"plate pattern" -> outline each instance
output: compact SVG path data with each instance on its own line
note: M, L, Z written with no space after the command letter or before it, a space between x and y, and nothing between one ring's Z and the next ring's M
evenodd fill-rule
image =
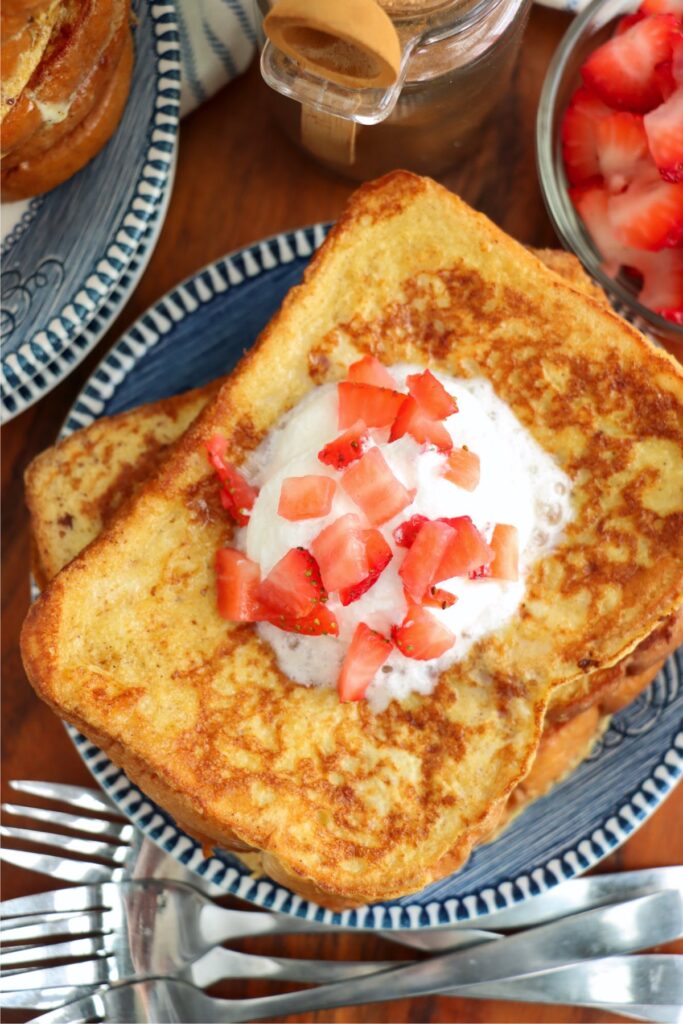
M414 895L341 913L333 912L305 900L267 878L256 878L235 857L223 852L206 859L198 843L178 829L170 817L148 799L103 752L73 728L67 727L76 747L93 775L126 815L153 840L182 863L230 893L264 907L328 923L342 923L362 929L409 928L481 918L493 910L518 903L589 869L624 842L659 806L683 774L683 648L671 657L649 689L613 720L591 756L554 791L525 811L497 841L477 849L464 869ZM292 285L298 282L312 252L323 240L327 227L319 225L267 239L207 266L171 292L143 315L103 360L79 396L62 429L63 437L98 418L199 385L228 371L256 337Z
M136 38L136 75L121 129L93 163L38 204L31 204L4 244L5 268L2 277L3 296L0 317L3 357L0 366L0 391L3 401L3 418L7 418L15 392L53 364L107 302L122 280L136 252L150 236L146 228L155 221L171 183L174 166L180 95L180 54L175 9L172 3L141 0ZM131 156L126 144L131 136L142 146L135 176L122 194L105 196L102 186L102 168L124 165ZM103 235L82 265L72 255L78 251L78 216L84 205L91 214L95 206ZM45 258L49 264L49 276L32 262L36 241L54 254ZM137 76L144 76L144 95L136 94ZM27 404L20 400L15 411ZM144 62L154 62L151 70Z

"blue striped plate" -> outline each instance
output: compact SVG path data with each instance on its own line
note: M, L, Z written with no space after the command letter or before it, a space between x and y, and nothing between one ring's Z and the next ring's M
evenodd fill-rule
M518 903L592 867L622 843L657 809L683 773L683 648L672 657L649 689L614 719L589 758L569 778L523 813L497 841L477 849L464 869L411 897L337 914L305 900L267 878L256 878L233 856L220 853L206 859L196 841L181 831L162 809L150 802L104 754L74 729L69 729L74 743L93 775L126 815L150 837L183 864L237 896L262 906L325 922L341 922L361 928L417 927L479 918L494 909ZM79 396L63 427L63 437L103 415L109 415L195 387L228 372L275 312L289 288L298 282L311 254L324 238L325 227L318 225L262 241L207 266L148 310L104 359Z
M180 87L180 58L175 9L171 0L138 0L133 5L137 20L134 30L136 58L130 97L117 132L96 159L70 180L48 194L25 203L3 206L2 268L0 310L1 359L0 364L0 420L5 422L52 389L98 341L111 319L121 309L148 260L161 227L172 184L176 151ZM107 307L109 316L97 317Z

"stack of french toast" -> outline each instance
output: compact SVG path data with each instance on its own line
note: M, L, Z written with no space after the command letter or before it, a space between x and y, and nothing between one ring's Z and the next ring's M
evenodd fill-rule
M42 698L105 750L146 792L207 845L258 854L263 871L305 896L335 909L403 895L462 867L474 846L487 840L530 801L544 794L585 757L613 714L639 695L683 638L683 375L678 364L619 318L569 253L526 250L431 180L397 172L361 188L281 309L230 377L205 387L95 423L40 455L26 473L36 576L44 592L27 619L21 644L28 676ZM387 363L421 363L464 378L486 377L542 447L553 456L572 480L573 516L558 547L530 568L523 602L508 625L485 637L442 675L432 695L412 695L375 715L365 701L341 704L333 690L302 687L286 678L251 625L227 623L217 614L212 560L226 530L201 504L215 485L205 454L206 441L220 430L236 463L243 461L283 414L320 382L339 380L357 356L371 352Z
M0 17L1 73L0 112L2 201L11 201L41 194L59 185L85 166L102 148L114 132L124 110L130 86L134 57L130 25L130 0L4 0Z

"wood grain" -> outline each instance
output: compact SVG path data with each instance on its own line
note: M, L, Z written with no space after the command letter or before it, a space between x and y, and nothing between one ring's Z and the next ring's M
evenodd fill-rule
M87 784L92 782L57 718L35 697L25 678L18 650L18 635L28 604L29 539L27 514L23 502L22 475L29 461L52 441L68 409L91 370L127 326L166 291L201 266L235 248L278 231L337 216L354 185L318 167L281 137L269 118L266 90L254 65L247 74L230 85L183 122L176 182L165 225L151 262L125 310L95 352L52 393L2 429L2 671L3 800L11 797L6 783L12 778L33 778ZM466 166L452 170L441 180L523 242L539 246L558 244L543 207L537 181L534 150L535 111L543 77L552 53L569 21L567 16L537 7L532 13L516 75L502 108L482 133L480 151ZM578 1009L438 998L434 997L288 1018L300 1021L339 1021L602 1022L619 1018ZM646 825L599 870L627 869L683 862L683 786L678 789ZM375 937L296 937L243 945L245 949L294 955L356 959L391 957L397 951ZM3 899L52 887L50 880L15 869L3 868ZM236 996L264 994L272 989L253 983L229 985L221 994ZM6 1014L4 1020L24 1020L27 1016Z

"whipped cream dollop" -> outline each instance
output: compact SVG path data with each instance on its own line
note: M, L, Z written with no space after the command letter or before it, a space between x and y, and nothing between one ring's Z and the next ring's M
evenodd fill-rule
M408 435L390 443L387 428L370 430L370 436L398 480L415 493L413 503L379 528L394 556L373 587L345 608L336 594L330 594L327 606L337 617L340 637L292 635L264 622L255 628L274 650L280 669L298 684L334 687L356 626L361 622L387 636L404 618L407 608L399 569L407 550L397 546L392 533L398 525L417 513L429 518L469 516L488 542L496 523L510 524L518 529L520 560L519 581L455 577L438 585L458 597L452 607L428 610L457 636L454 646L439 658L424 662L405 657L396 647L369 687L365 695L374 711L382 711L392 699L402 699L412 692L430 693L443 670L465 656L471 644L501 627L512 617L524 597L526 573L536 560L553 549L571 516L571 480L526 430L486 379L457 379L437 372L433 374L456 400L459 411L444 421L456 447L466 446L480 457L480 482L474 491L467 491L442 476L446 456L435 450L427 450ZM328 383L313 390L277 423L241 469L259 491L249 522L237 538L237 545L260 566L262 579L292 547L309 548L316 535L341 516L352 511L364 519L362 512L341 487L337 487L328 516L294 522L277 515L281 488L284 479L312 474L341 479L339 471L320 462L317 453L339 434L337 385ZM405 391L407 375L421 372L423 367L402 365L389 368L400 389Z

